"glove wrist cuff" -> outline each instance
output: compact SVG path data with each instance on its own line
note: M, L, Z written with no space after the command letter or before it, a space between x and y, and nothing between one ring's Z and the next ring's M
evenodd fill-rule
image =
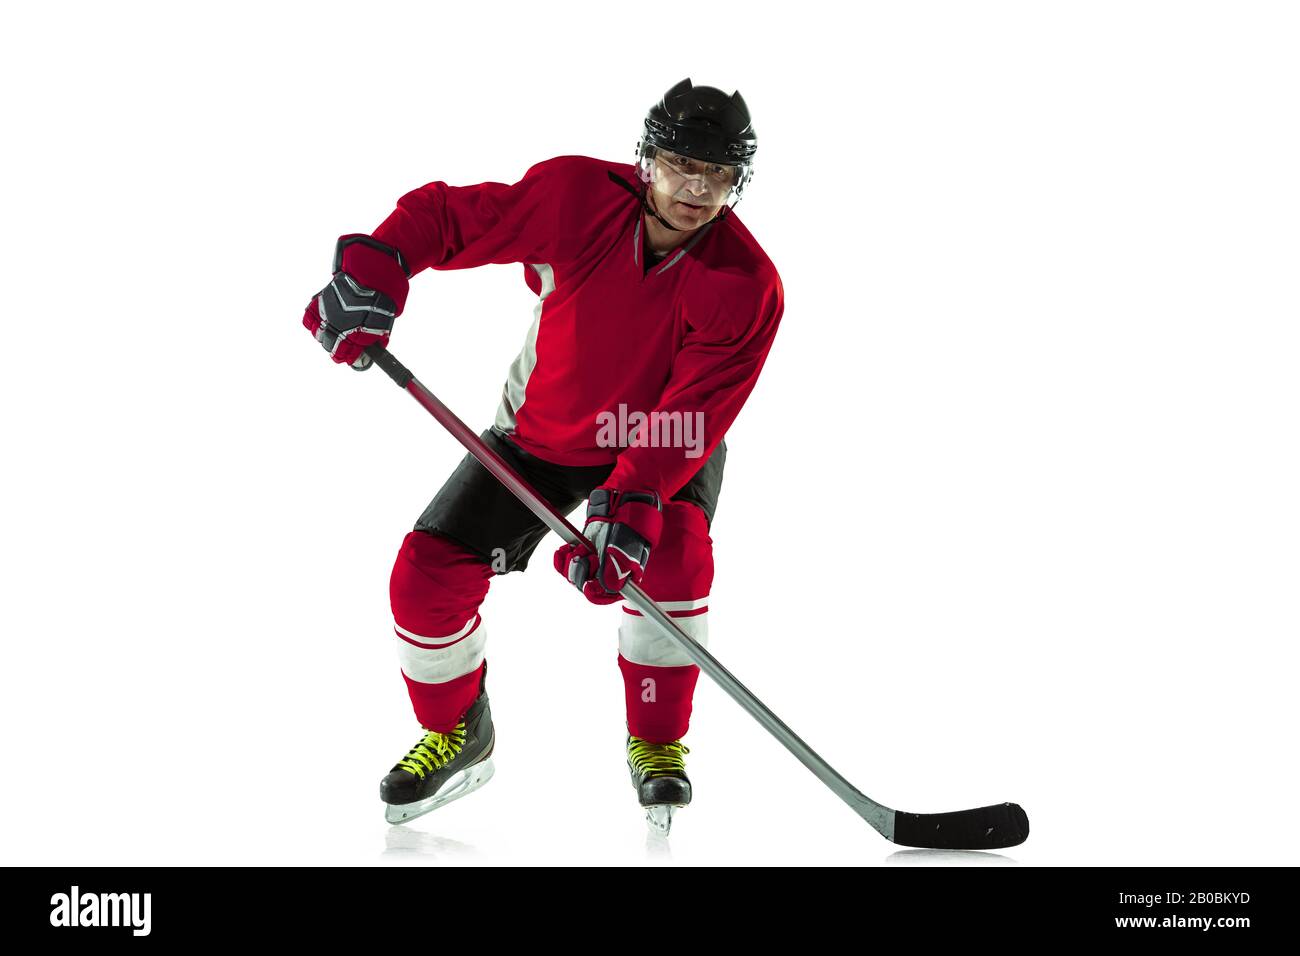
M648 490L620 491L610 486L601 486L593 491L589 497L588 520L600 520L624 524L633 529L651 548L657 543L661 533L663 520L659 496L656 492Z
M643 502L636 501L620 504L615 514L614 520L625 524L633 529L653 548L658 542L662 529L663 519L662 514L657 507Z
M409 271L400 250L365 235L348 235L339 238L334 257L334 273L345 272L363 286L380 292L392 299L396 306L396 314L400 315L403 310L409 289Z
M343 267L343 261L347 248L356 245L360 245L373 249L390 257L398 264L407 280L412 275L404 257L399 249L364 234L348 234L339 238L336 248L333 267L333 272L345 271Z

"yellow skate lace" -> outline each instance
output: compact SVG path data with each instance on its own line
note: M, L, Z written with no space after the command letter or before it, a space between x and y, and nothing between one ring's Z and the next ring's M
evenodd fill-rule
M395 769L403 769L422 778L428 773L441 768L457 755L464 747L466 735L466 724L462 721L448 734L431 731L400 761Z
M690 752L679 740L661 744L651 742L631 735L628 744L628 757L637 773L655 775L679 771L684 772L684 756Z

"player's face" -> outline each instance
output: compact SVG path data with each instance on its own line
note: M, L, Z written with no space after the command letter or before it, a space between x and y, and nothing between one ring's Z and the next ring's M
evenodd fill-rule
M654 181L655 205L661 215L680 230L696 229L714 218L729 195L734 179L733 167L713 164L661 150L655 156Z

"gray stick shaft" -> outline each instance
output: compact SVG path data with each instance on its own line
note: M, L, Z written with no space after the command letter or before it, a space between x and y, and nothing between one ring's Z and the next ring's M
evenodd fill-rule
M628 604L658 625L662 632L677 643L691 660L834 793L888 839L893 840L894 811L872 800L860 792L810 747L740 682L706 649L686 633L636 584L628 582L621 592Z
M887 839L893 838L895 812L863 795L813 750L720 664L707 650L685 632L637 585L629 582L621 592L627 603L650 620L698 666L821 781ZM412 376L406 388L459 442L549 528L570 544L582 543L594 551L590 542L553 507L516 474L509 464L490 448L433 394Z

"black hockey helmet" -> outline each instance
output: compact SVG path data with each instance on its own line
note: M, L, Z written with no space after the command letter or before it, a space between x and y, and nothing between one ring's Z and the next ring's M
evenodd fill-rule
M752 166L757 147L757 140L746 103L737 90L728 96L720 89L708 86L695 87L687 77L670 89L646 114L640 148L651 145L704 161L735 166Z
M638 175L642 182L653 187L655 158L660 150L709 164L730 168L730 187L721 197L721 203L729 207L739 200L747 183L752 179L754 158L757 150L757 139L746 103L737 90L729 96L716 87L694 86L689 77L675 85L647 111L640 140L637 145Z

